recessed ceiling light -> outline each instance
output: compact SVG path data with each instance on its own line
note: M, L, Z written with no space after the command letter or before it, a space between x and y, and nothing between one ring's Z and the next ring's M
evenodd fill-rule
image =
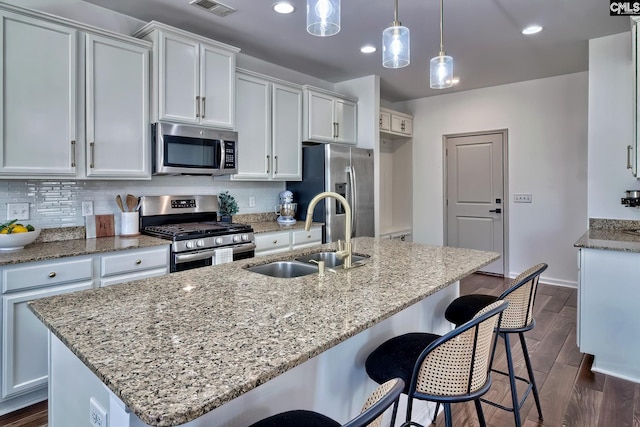
M273 10L278 13L283 14L288 14L292 13L295 9L295 7L291 4L287 2L278 2L273 5Z
M522 34L526 35L530 35L538 33L542 31L543 27L538 25L534 25L527 27L522 30Z
M361 46L360 51L363 53L372 53L376 51L376 47L375 47L371 45L366 45L362 47Z

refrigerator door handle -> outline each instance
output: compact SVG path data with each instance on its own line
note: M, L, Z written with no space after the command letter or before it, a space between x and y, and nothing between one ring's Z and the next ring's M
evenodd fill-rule
M352 211L351 237L354 237L356 233L357 221L358 213L356 201L357 199L357 180L355 170L352 166L348 166L346 170L347 174L349 178L350 194L350 198L349 203L351 207Z

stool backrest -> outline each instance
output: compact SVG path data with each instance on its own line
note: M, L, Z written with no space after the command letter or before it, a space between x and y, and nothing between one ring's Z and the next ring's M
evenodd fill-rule
M421 354L415 366L409 391L409 398L415 395L420 398L419 394L441 396L459 396L475 392L484 386L489 379L490 366L495 348L495 331L503 311L507 308L508 302L499 300L482 309L473 319L439 338L430 344Z
M528 269L515 278L509 288L500 295L499 299L508 301L509 305L503 314L500 325L500 330L509 329L517 329L532 325L533 321L533 308L539 280L541 273L547 269L548 265L543 262Z
M382 422L382 415L388 408L397 403L400 395L404 388L404 381L399 378L395 378L384 383L377 387L368 397L364 404L360 415L348 422L342 427L380 427Z

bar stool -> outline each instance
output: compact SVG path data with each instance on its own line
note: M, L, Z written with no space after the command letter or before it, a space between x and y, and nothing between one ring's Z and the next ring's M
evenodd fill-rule
M480 399L486 403L504 410L514 413L515 425L521 427L520 409L532 390L540 420L543 420L541 406L529 355L524 336L524 332L531 330L535 325L535 320L533 316L533 308L540 275L547 269L548 264L542 263L528 269L522 273L511 282L511 286L498 297L481 294L472 294L459 297L450 303L445 312L445 318L456 325L463 324L475 315L475 313L498 300L507 300L509 304L502 317L498 330L498 335L503 337L505 343L508 371L507 373L494 369L492 371L509 377L513 407L507 407L485 399ZM509 335L515 333L519 335L529 379L516 376L513 364ZM527 388L520 402L517 395L516 380L522 381L528 384Z
M394 406L394 416L397 409L398 399L404 388L404 381L399 378L394 378L377 387L368 398L363 406L361 413L350 421L343 425L343 427L380 427L382 422L382 415L389 407ZM340 423L326 416L313 411L301 410L293 410L271 416L251 425L251 427L341 427Z
M444 404L446 427L452 427L450 403L474 400L481 427L486 425L479 398L489 390L491 383L490 368L495 348L496 336L495 331L502 313L509 304L505 301L497 301L478 312L473 319L442 336L426 333L409 333L389 339L374 350L368 357L365 363L367 373L375 382L382 383L393 377L401 377L405 382L404 393L408 395L405 425L420 425L411 421L413 399L432 401Z

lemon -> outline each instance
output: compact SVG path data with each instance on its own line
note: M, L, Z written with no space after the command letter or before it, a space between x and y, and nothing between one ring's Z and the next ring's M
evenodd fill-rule
M29 231L25 226L21 225L16 225L12 227L12 233L24 233Z
M0 230L0 234L7 234L9 233L9 229L7 228L3 228Z

